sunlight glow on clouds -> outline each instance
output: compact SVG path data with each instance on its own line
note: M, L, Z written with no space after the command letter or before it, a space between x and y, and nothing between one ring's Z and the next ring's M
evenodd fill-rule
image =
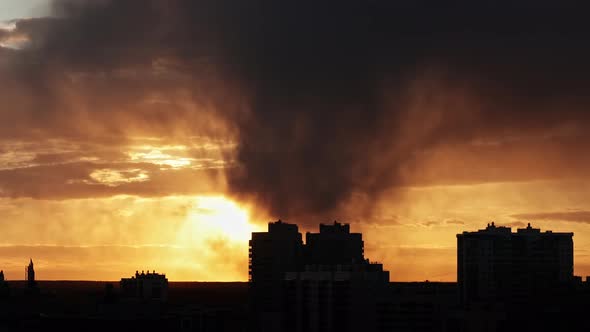
M255 228L249 221L249 212L241 207L236 203L227 199L222 196L213 196L211 197L206 196L202 197L197 197L193 210L188 214L188 224L189 230L187 230L189 236L198 236L198 234L209 234L214 236L225 237L233 241L247 242Z
M180 168L190 166L194 158L178 157L173 157L172 155L164 153L159 150L154 149L147 152L130 152L129 155L132 161L140 161L149 162L158 165L164 165L169 166L173 168Z
M98 169L91 173L89 177L97 182L109 186L115 186L119 185L123 183L140 182L144 182L149 180L149 175L144 171L140 169L115 170L113 169Z
M263 226L251 224L249 209L220 195L172 196L149 198L127 195L119 195L108 198L76 199L61 201L52 201L25 199L0 199L0 213L4 216L10 216L11 222L0 218L0 225L4 231L0 234L0 263L10 279L18 279L22 272L22 260L30 256L39 262L38 274L40 279L64 278L68 278L108 280L115 280L137 269L154 269L165 272L172 280L199 280L208 281L231 280L245 280L247 276L247 251L250 232L260 230Z
M22 49L29 45L30 41L30 40L26 35L18 34L13 34L2 40L0 40L0 47L2 47L17 50Z
M22 255L38 257L43 278L116 279L130 270L149 268L165 271L173 280L247 280L247 242L252 231L263 230L269 220L266 214L251 216L256 206L245 206L224 196L223 176L213 192L189 186L206 182L209 176L203 170L231 166L231 160L223 159L231 145L202 139L132 138L124 144L113 145L109 142L75 142L64 138L41 140L6 140L0 144L0 223L3 233L0 237L0 263L10 275L19 275ZM589 210L586 200L590 184L578 180L570 183L557 180L552 182L524 181L513 182L467 183L450 185L428 182L407 189L404 195L383 196L371 218L357 218L354 203L335 217L341 221L352 223L352 228L363 233L367 256L383 262L392 273L392 280L454 280L456 269L454 258L455 234L465 230L477 230L491 220L503 225L519 226L515 214L542 212L550 205L552 211ZM590 224L543 219L538 217L530 220L534 226L557 231L575 231L577 273L584 275L590 271L587 256ZM97 268L100 275L86 275L84 269L92 266L77 267L68 263L68 258L81 256L103 262ZM435 163L426 162L422 165L438 165L468 160L466 153L441 161L442 156L454 156L453 150L441 149ZM301 231L317 231L316 227L323 219L286 219L302 226ZM70 187L81 191L61 197L47 188L62 188L66 194ZM559 199L542 188L551 188L560 193ZM478 149L489 149L489 144ZM481 169L476 163L472 169Z
M20 33L15 32L16 28L16 21L0 21L0 37L2 37L2 31L6 32L3 38L0 38L0 47L16 50L22 49L27 46L30 42L30 38L26 34Z
M85 161L98 161L99 158L92 156L80 156L75 153L83 153L81 145L62 139L48 139L43 141L28 140L30 141L8 140L0 141L0 170L6 169L6 170L25 167L39 166L46 164L55 164L68 162ZM66 158L57 158L54 160L38 160L38 156L62 156Z
M30 162L34 159L36 155L34 152L22 151L6 150L4 151L0 150L0 170L7 169L12 169L20 167L25 167L30 164Z
M10 32L15 30L16 28L16 22L14 21L0 21L0 30L5 30Z

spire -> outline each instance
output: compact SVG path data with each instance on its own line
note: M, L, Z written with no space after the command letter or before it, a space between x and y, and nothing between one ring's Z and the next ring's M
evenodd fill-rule
M35 285L35 273L32 258L30 258L30 262L28 266L26 267L25 268L25 278L28 282L29 287L34 287Z

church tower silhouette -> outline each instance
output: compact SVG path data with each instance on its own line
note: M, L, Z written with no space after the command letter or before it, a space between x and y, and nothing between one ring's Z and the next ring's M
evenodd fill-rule
M32 288L36 286L34 264L31 257L29 265L25 267L25 279L27 280L27 284L29 288Z

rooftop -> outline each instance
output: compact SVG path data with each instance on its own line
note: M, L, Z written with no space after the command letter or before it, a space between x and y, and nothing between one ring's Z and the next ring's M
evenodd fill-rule
M565 233L555 232L548 230L544 232L541 232L540 228L533 228L529 222L526 228L518 228L515 233L512 232L511 227L503 226L496 226L494 222L490 222L492 223L488 223L486 228L473 232L464 231L462 234L458 234L458 236L463 235L517 235L521 236L540 235L572 236L574 234L570 232Z
M160 274L153 271L150 274L149 269L146 274L143 270L140 274L137 270L135 273L135 275L130 278L122 278L125 279L166 279L166 275L164 274Z

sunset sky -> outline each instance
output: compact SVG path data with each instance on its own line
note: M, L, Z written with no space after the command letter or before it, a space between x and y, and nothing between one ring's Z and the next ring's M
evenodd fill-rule
M394 281L456 280L456 233L484 228L488 222L519 228L529 223L544 230L574 232L575 275L590 275L590 71L586 19L580 11L569 10L568 1L497 1L480 4L428 5L430 1L345 1L321 5L315 1L79 0L1 0L0 5L0 267L8 279L23 279L25 266L32 257L39 279L116 280L140 270L164 271L170 280L247 280L247 244L251 232L266 230L266 222L278 219L299 224L301 231L317 231L319 222L346 221L355 232L363 232L366 257L383 263Z

